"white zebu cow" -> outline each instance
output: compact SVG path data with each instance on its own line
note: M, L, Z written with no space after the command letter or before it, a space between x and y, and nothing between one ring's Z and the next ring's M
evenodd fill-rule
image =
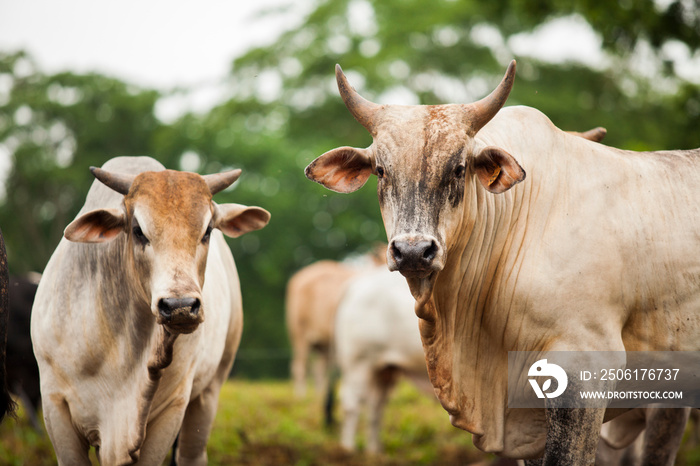
M340 147L327 152L307 166L306 176L335 191L350 193L360 188L372 174L378 176L378 198L389 242L388 267L404 274L414 296L430 380L453 425L471 432L477 448L507 457L528 459L529 464L592 464L602 424L622 412L600 408L567 409L560 399L547 398L544 409L525 410L507 407L508 351L576 351L582 358L590 351L693 351L699 350L700 261L698 257L700 214L700 150L636 153L603 146L561 131L542 113L527 107L502 108L509 94L516 74L514 61L496 90L482 100L469 104L412 106L382 105L365 100L350 85L338 66L336 74L341 95L350 112L371 134L374 142L367 148ZM624 354L608 367L624 367Z
M418 329L418 319L414 311L414 300L404 278L399 273L391 273L382 266L352 280L338 308L336 320L336 356L341 375L340 398L344 416L341 437L342 446L349 450L355 450L355 436L362 407L366 407L368 428L367 433L367 451L374 454L381 450L380 430L383 411L389 394L401 372L406 375L427 393L433 393L428 377L423 350Z
M81 212L66 230L43 275L32 312L32 340L40 371L43 409L46 426L61 465L89 464L88 449L94 445L102 465L160 464L179 433L178 461L182 464L207 464L206 444L217 407L219 391L232 366L242 331L242 311L239 281L233 257L220 232L234 237L265 226L270 214L262 208L212 202L212 196L237 180L241 170L206 176L168 170L152 158L121 158L110 160L102 169L91 169L98 180L93 183Z

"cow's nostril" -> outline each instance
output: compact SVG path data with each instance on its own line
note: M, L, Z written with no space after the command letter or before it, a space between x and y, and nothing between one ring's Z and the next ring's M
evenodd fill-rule
M158 302L158 309L160 314L164 319L169 320L171 317L173 308L172 308L168 302L168 301L172 301L168 299L160 299Z
M400 250L397 246L396 244L392 244L391 247L391 253L393 257L397 262L401 260L402 258L402 254Z
M437 245L435 241L431 241L431 243L424 251L422 256L425 261L430 262L434 259L438 251L438 249Z
M199 299L194 299L194 301L191 306L190 309L190 314L193 316L197 316L199 312L201 307L201 303Z

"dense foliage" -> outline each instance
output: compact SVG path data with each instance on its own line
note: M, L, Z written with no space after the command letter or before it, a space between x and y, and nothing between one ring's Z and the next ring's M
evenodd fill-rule
M372 182L353 195L337 195L304 179L303 168L315 157L339 145L367 146L370 136L346 111L335 90L333 67L340 62L354 86L368 98L383 103L425 103L468 102L482 97L497 84L510 58L518 58L518 75L509 103L538 107L563 129L584 130L596 126L608 127L607 144L636 150L700 147L700 87L679 77L668 47L684 50L689 58L697 57L700 34L696 0L619 2L596 1L524 0L485 2L470 0L319 0L301 25L280 35L271 45L252 50L234 61L228 78L230 97L205 114L188 114L167 125L155 118L154 108L165 92L143 89L102 75L43 74L23 52L0 54L0 154L9 155L10 165L0 211L0 223L5 234L12 274L42 270L68 222L77 214L92 179L86 168L118 155L152 155L171 168L210 173L229 167L243 167L243 176L233 189L217 195L216 201L260 205L272 212L272 221L264 230L230 241L242 277L246 325L236 371L249 376L286 376L289 352L284 323L284 289L288 278L296 269L321 258L340 258L366 250L385 237ZM599 35L604 61L592 66L580 60L547 61L513 53L515 39L553 20L587 21ZM639 55L647 57L647 71L639 72Z

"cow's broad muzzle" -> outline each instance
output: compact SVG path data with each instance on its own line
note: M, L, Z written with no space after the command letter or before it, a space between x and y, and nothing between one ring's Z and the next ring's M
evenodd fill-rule
M158 301L158 311L157 322L162 325L166 326L171 333L186 334L191 333L196 330L199 324L203 322L203 314L201 311L201 301L197 298L163 298Z
M407 278L424 278L435 272L440 271L444 267L442 248L436 239L430 236L401 235L394 238L390 243L387 254L387 258L389 270L394 271L398 271Z

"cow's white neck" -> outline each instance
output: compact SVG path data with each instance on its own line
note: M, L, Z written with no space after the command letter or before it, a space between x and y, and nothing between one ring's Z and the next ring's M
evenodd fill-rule
M533 189L532 177L502 194L488 193L475 178L467 181L461 220L456 230L460 232L458 237L446 238L448 247L445 267L436 278L430 298L421 305L417 302L417 314L421 317L420 328L430 377L439 399L455 425L476 434L475 440L484 435L491 441L502 442L502 430L505 417L499 394L505 391L504 376L508 367L501 367L502 355L507 353L510 335L505 329L518 327L519 323L508 315L508 305L501 307L502 312L493 312L495 303L489 301L494 295L508 295L497 291L508 287L515 278L511 273L522 259L524 233L518 220L527 216ZM482 380L475 380L473 374L487 374ZM502 446L490 444L488 448L498 451ZM467 342L464 346L456 347L453 342ZM493 423L483 423L486 418L495 418ZM485 412L499 405L495 412ZM494 396L499 401L490 401Z
M113 360L104 362L111 367L101 371L100 377L109 377L109 374L121 374L122 380L108 386L119 387L121 383L137 383L139 395L137 404L131 403L118 409L129 409L130 413L122 412L122 416L128 429L127 433L129 447L123 453L136 462L146 434L146 427L153 402L165 370L173 361L174 346L177 336L166 331L162 325L156 324L155 318L150 310L150 302L145 298L143 288L137 283L130 282L128 278L114 275L130 267L126 245L126 237L122 235L104 247L113 248L110 255L113 260L122 263L116 268L114 262L104 263L96 272L100 284L101 302L113 302L115 307L95 309L96 319L108 323L101 328L112 335L101 335L105 341L121 341L121 336L127 337L119 351L119 356ZM98 429L119 429L119 426L105 426ZM90 245L85 251L89 252L96 245ZM105 437L97 431L96 438ZM124 380L124 374L130 374Z

